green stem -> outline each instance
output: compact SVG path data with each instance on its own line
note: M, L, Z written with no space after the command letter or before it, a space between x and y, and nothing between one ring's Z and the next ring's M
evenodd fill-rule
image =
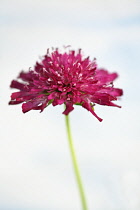
M70 127L69 117L67 114L65 118L66 122L66 126L68 138L70 150L73 164L75 174L78 186L79 191L82 204L82 206L83 210L88 210L88 209L87 205L84 191L81 179L80 173L78 167L77 161L76 159L76 155L74 150L74 146L73 145L71 132Z

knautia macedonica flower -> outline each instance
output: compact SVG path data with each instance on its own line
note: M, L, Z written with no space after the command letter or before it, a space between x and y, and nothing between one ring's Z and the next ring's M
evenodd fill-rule
M23 114L31 110L41 110L41 113L50 103L54 106L58 105L65 104L66 108L63 113L63 114L67 115L74 109L73 105L80 105L89 111L100 121L103 120L97 116L94 110L94 105L97 104L103 105L121 107L111 102L118 99L118 97L122 95L122 89L114 88L113 81L118 77L117 73L109 73L107 70L98 68L96 63L96 59L92 60L88 57L84 59L80 49L77 53L73 50L69 50L68 52L61 53L57 48L50 53L48 49L46 54L40 63L37 62L33 70L30 69L28 72L21 72L18 77L19 81L17 80L13 80L10 87L18 89L20 91L12 93L11 98L10 104L16 104L23 103L22 108Z

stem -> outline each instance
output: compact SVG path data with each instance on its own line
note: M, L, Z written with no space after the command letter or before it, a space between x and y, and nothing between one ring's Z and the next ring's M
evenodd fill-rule
M74 150L74 146L73 145L71 132L70 128L69 117L67 114L65 117L66 122L66 126L68 138L70 150L73 164L75 174L77 182L80 195L82 205L82 209L84 210L88 210L86 200L84 191L81 179L80 173L78 167L77 161L76 159L76 155Z

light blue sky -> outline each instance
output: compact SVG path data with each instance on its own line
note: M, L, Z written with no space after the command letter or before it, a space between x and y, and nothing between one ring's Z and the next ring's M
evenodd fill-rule
M59 0L54 0L50 1L44 0L24 0L19 1L15 0L3 0L1 3L1 12L0 19L1 31L0 35L1 39L0 55L1 67L1 78L0 89L2 92L1 96L0 111L1 118L0 147L0 210L80 210L80 203L72 168L65 131L64 116L61 114L63 110L63 106L49 107L41 114L37 111L33 111L23 115L21 111L21 106L7 106L12 91L8 88L12 79L16 78L19 73L22 69L27 70L35 64L39 57L44 55L48 47L58 47L62 48L63 45L71 45L73 49L82 48L85 56L96 57L98 65L107 69L111 72L117 71L120 76L115 82L115 86L124 89L124 95L118 104L122 105L122 109L96 106L95 108L98 115L105 120L100 123L88 112L80 107L75 107L75 109L71 114L71 123L74 141L76 150L89 204L89 210L139 210L140 206L140 136L139 132L140 100L139 94L140 88L139 54L140 46L140 4L138 0L124 0L118 1L104 0L73 0L69 1Z

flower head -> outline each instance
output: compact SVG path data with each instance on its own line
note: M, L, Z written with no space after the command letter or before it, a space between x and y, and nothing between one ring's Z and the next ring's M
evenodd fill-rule
M64 53L60 53L57 48L50 53L48 49L46 54L40 63L37 62L33 70L30 69L28 72L23 72L23 71L19 74L18 79L12 81L10 87L18 89L20 91L12 93L11 98L10 104L16 104L23 103L22 108L23 114L31 110L41 110L41 113L50 103L54 106L58 105L65 104L66 108L63 113L63 114L67 115L74 109L73 105L80 105L89 111L100 121L103 120L97 116L93 108L95 104L120 107L112 102L118 99L118 97L122 95L122 89L114 88L113 81L118 77L117 73L110 73L106 70L98 68L95 59L92 62L89 57L85 58L84 59L80 49L77 53L73 50Z

